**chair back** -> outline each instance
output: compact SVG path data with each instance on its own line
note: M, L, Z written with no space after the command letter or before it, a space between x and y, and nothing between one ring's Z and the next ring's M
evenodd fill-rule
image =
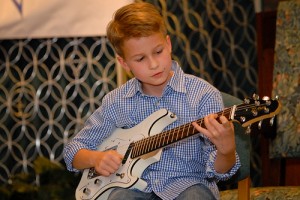
M239 156L241 162L241 166L237 173L228 181L231 182L237 182L244 179L249 176L250 176L250 150L251 150L250 146L251 144L250 135L245 133L245 128L241 126L238 122L234 122L235 135L236 143L236 150ZM225 107L230 107L234 105L238 105L242 103L244 103L240 99L229 94L222 92L223 102Z

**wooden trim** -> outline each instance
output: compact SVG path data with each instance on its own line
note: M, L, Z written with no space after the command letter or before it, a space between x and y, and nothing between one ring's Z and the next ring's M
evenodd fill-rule
M248 177L244 179L239 181L238 184L238 200L250 200L250 186L251 188L250 181L251 183L250 178L248 175Z

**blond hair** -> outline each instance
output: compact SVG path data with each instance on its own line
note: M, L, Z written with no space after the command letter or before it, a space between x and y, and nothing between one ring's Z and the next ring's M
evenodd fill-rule
M166 26L162 17L160 13L155 6L149 3L142 2L136 3L129 4L121 8L115 12L113 19L107 26L107 35L108 39L113 46L117 54L122 57L123 55L122 48L123 42L129 39L134 38L146 37L159 32L165 35L167 34Z

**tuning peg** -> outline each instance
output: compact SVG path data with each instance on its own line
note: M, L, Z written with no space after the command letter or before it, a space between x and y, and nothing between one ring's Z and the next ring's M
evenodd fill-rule
M265 96L261 99L265 101L265 103L267 106L271 105L271 102L269 97L267 96Z
M251 125L249 125L246 130L246 134L250 134L251 132Z
M268 96L264 96L262 99L262 100L267 101L271 100L270 99Z
M253 97L254 100L259 100L259 95L258 95L254 93L252 97Z
M273 126L274 122L275 116L271 118L270 121L270 125Z
M246 120L247 119L243 116L241 116L240 119L241 122L245 122Z
M270 111L270 109L266 107L265 106L264 111L265 113L269 113Z
M258 115L258 111L255 109L254 109L250 112L252 112L253 116L257 116Z
M263 120L259 121L258 126L259 131L262 127L262 121Z
M250 103L250 99L249 98L245 98L244 101L245 104L249 104Z
M260 106L260 101L256 100L255 99L255 104L256 106Z
M279 100L279 96L277 94L275 97L276 100Z

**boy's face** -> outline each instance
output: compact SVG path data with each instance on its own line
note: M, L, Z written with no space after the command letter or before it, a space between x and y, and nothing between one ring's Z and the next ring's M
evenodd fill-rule
M162 90L172 75L171 67L172 63L171 54L171 44L169 36L165 36L160 33L156 33L150 36L138 38L132 38L124 42L122 49L124 53L124 57L118 57L118 59L123 68L128 71L131 71L136 78L141 81L144 92L148 93L152 91Z

